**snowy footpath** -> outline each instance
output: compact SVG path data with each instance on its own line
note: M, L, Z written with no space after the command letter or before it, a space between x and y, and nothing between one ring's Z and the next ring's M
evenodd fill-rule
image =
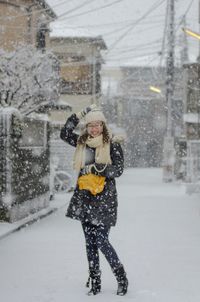
M85 285L88 275L84 239L79 222L68 219L64 216L67 206L62 207L57 211L43 219L0 240L0 301L5 302L71 302L100 301L110 302L119 301L150 302L200 302L200 198L196 195L187 196L183 185L175 184L168 184L162 183L162 171L158 169L130 169L125 171L123 176L117 180L119 197L119 213L117 226L111 230L111 240L126 268L130 285L128 294L123 297L116 296L116 281L105 259L101 255L102 283L102 292L96 296L87 296ZM63 198L69 199L69 195L64 193Z

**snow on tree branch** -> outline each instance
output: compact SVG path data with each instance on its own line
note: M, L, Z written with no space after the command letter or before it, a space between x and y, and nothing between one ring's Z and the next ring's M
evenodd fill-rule
M8 53L1 50L0 63L0 105L4 107L7 106L11 106L17 108L22 114L27 115L41 106L58 100L59 94L59 84L60 80L59 73L59 63L56 57L50 52L42 52L35 49L31 46L27 46L16 49L14 52Z

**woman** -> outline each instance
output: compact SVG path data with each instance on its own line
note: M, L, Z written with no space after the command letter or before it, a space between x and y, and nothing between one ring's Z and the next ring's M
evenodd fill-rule
M86 242L86 249L89 267L89 278L87 284L88 288L91 280L91 289L88 294L98 294L101 290L101 274L99 262L99 250L103 253L109 263L118 283L117 295L124 295L127 293L128 283L125 270L109 240L109 234L111 226L115 226L117 218L117 195L115 181L115 177L119 177L123 173L124 163L122 148L119 143L112 138L108 130L105 117L102 112L93 106L89 107L77 114L72 114L67 120L65 125L61 130L61 139L65 141L76 148L74 156L74 167L78 172L78 181L69 205L66 216L81 221L82 226ZM85 131L80 136L73 132L82 117L85 117L86 127Z

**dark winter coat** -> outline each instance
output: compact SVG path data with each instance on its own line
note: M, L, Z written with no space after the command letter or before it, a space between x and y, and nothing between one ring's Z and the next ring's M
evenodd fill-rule
M80 190L76 184L76 186L67 211L66 216L76 219L80 220L82 222L89 222L93 224L103 224L109 226L113 226L116 224L117 216L117 207L118 205L116 188L115 177L119 177L123 172L124 167L124 163L123 152L121 146L118 142L111 140L110 153L112 164L108 164L104 171L98 174L106 177L106 183L103 191L95 196L86 190ZM61 128L60 138L76 148L78 138L78 134L74 133L75 128L79 122L79 120L75 114L72 114L68 119L66 123L62 129ZM95 164L98 170L102 170L102 164ZM88 146L87 151L95 153L95 149L91 150ZM95 163L93 162L85 163L88 164ZM94 155L93 158L94 161Z

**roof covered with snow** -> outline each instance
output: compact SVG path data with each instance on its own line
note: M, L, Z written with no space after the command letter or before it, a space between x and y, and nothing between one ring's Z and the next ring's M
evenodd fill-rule
M50 24L50 30L51 28L50 37L52 39L72 40L81 40L87 42L91 42L100 47L102 48L100 49L107 49L107 47L104 40L101 36L94 33L92 31L80 28L75 28L77 29L72 28L68 27L70 28L63 27L62 23L55 21Z

